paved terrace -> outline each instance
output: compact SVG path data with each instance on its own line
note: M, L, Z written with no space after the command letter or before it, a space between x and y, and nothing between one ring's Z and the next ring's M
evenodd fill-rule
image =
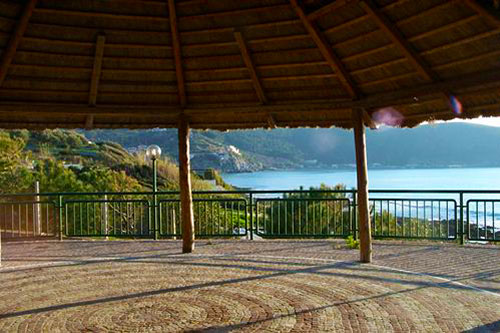
M345 249L340 241L220 241L198 241L196 254L183 255L179 251L181 244L177 241L64 241L14 242L2 244L3 265L0 271L0 332L23 331L159 331L289 331L447 331L487 332L500 330L500 246L460 246L436 243L419 243L375 242L374 264L357 264L358 251Z

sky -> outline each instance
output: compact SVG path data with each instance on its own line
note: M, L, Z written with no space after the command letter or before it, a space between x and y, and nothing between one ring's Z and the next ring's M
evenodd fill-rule
M488 117L486 118L480 118L468 120L455 119L450 122L464 122L468 123L484 125L496 127L500 127L500 117Z

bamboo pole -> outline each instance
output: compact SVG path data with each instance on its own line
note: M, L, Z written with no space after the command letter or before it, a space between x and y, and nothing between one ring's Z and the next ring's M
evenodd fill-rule
M179 172L180 190L181 212L183 247L183 253L191 253L194 249L194 241L195 237L194 232L194 220L192 202L192 197L190 173L190 162L189 133L190 133L188 120L183 114L180 118L178 131L179 147Z
M363 123L363 109L352 109L355 142L358 192L358 203L360 250L360 261L364 263L370 263L372 260L372 251L371 228L369 210L368 183L367 157L366 154L366 140L365 127Z

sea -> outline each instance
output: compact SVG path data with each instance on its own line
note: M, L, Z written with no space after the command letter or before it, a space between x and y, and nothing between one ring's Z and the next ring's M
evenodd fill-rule
M399 189L432 190L500 190L500 168L451 168L419 169L405 168L394 169L369 169L369 188L374 189L386 189L390 190ZM225 181L237 187L255 190L290 190L302 188L318 187L322 184L330 185L343 184L348 188L356 187L356 169L323 169L321 170L296 170L274 171L263 171L248 173L225 173L221 175Z
M370 193L370 199L383 198L393 198L390 204L394 204L397 216L404 214L405 209L412 212L413 216L425 206L429 206L439 214L459 217L460 193L421 192L425 191L476 191L463 194L463 203L467 208L464 218L474 224L482 224L500 232L500 181L500 168L438 168L434 169L392 168L390 169L369 169L369 190L387 190L383 193ZM322 184L333 186L337 184L344 184L347 189L356 188L356 169L331 169L327 170L297 170L275 171L262 171L250 173L238 173L222 174L223 180L239 188L264 191L278 190L282 191L318 187ZM408 192L404 193L392 192L398 190L418 190L419 192ZM482 193L477 191L498 191L498 193ZM438 200L453 200L445 206L445 201ZM279 194L270 194L266 196L279 196ZM404 199L410 201L400 201Z

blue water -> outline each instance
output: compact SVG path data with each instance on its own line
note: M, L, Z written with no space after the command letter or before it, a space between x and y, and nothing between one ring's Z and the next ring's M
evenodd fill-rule
M369 170L369 189L395 190L400 189L429 190L500 190L500 168L444 168L440 169L381 169ZM302 187L306 189L319 186L323 183L330 186L342 183L348 188L356 187L356 170L328 170L269 171L249 173L229 174L222 174L224 180L233 185L238 187L256 190L290 190ZM464 204L468 207L471 223L493 226L495 230L499 230L500 220L500 201L483 205L482 201L477 207L474 202L468 205L468 199L488 200L495 199L500 200L500 194L493 194L465 193L464 198ZM436 199L449 199L454 200L457 206L459 202L459 193L377 193L369 197L373 198ZM416 201L401 203L396 213L397 217L405 210L416 217L416 206ZM443 216L454 216L456 210L451 202L449 207L443 202L435 211ZM398 204L394 200L391 204Z
M500 168L444 168L442 169L379 169L369 170L369 188L374 189L420 189L425 190L434 189L441 190L468 189L491 190L500 190ZM223 179L234 186L258 190L284 190L297 189L302 185L306 189L312 186L317 187L323 183L332 186L340 183L345 184L348 188L356 187L356 170L341 170L333 169L331 170L309 170L287 171L264 171L249 173L223 174Z

